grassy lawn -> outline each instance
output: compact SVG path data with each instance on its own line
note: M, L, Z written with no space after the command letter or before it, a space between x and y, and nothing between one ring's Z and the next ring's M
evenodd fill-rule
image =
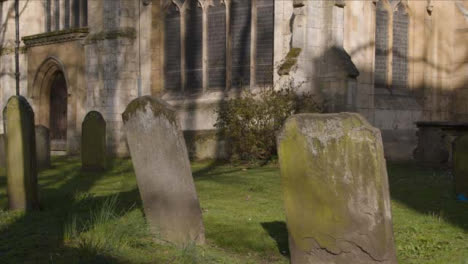
M107 173L81 173L79 160L75 158L56 158L52 169L41 172L39 177L42 208L40 212L27 214L0 209L0 263L243 263L289 263L287 235L278 167L272 165L252 168L204 163L193 164L193 171L203 212L207 241L207 245L200 247L189 245L178 247L160 243L149 235L144 219L132 167L130 160L115 160ZM393 206L394 230L397 244L399 263L429 263L468 264L468 204L455 202L449 173L444 171L418 167L411 164L388 164ZM6 183L3 170L0 179L0 208L6 208Z

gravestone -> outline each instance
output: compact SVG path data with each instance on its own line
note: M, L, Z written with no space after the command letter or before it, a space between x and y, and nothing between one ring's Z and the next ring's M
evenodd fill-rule
M86 171L96 171L105 170L106 166L106 123L103 117L99 112L95 111L90 111L85 117L82 126L81 151L82 169Z
M50 162L50 152L51 154L50 145L50 139L49 130L46 126L39 125L35 127L36 152L37 164L38 169L40 170L50 168L51 163Z
M6 161L5 144L5 136L4 134L0 134L0 168L6 168Z
M201 211L192 175L186 145L176 117L175 111L162 100L148 96L144 96L133 100L127 107L123 115L124 129L136 175L139 190L143 203L145 214L153 232L163 240L179 244L184 244L192 242L203 244L205 239Z
M468 135L463 135L456 139L453 144L453 170L455 182L455 187L456 195L463 195L468 198Z
M6 136L6 148L5 146L6 157L7 187L9 206L10 210L31 210L38 209L39 205L37 178L35 133L34 118L34 113L31 107L25 98L21 96L12 96L8 101L4 111L4 129Z
M286 215L292 264L321 263L348 264L353 263L397 263L393 237L391 209L387 174L380 131L372 126L358 114L342 113L340 114L304 114L296 115L288 119L278 137L278 150L285 204Z

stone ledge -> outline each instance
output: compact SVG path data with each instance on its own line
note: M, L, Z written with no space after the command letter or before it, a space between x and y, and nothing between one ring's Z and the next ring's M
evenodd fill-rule
M23 37L22 39L26 46L27 47L39 46L44 45L59 43L78 40L83 39L87 36L89 32L88 28L76 28L74 29L70 29L58 31L49 32L28 36Z

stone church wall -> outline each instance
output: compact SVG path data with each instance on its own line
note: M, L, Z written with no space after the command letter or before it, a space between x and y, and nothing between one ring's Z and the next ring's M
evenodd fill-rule
M174 7L173 1L89 0L87 6L87 20L83 31L73 29L77 16L72 13L55 19L47 16L46 1L20 0L22 45L20 57L21 93L30 97L39 122L46 115L37 104L35 78L46 61L52 59L63 65L68 76L72 117L69 126L73 132L70 137L71 153L78 153L81 121L85 113L95 109L102 113L107 123L109 153L128 155L122 128L121 114L129 102L140 95L160 96L178 109L179 119L188 139L192 156L205 158L222 155L225 150L213 127L216 120L215 111L224 100L240 95L240 87L252 89L268 86L279 88L292 84L302 91L312 92L329 103L326 111L357 111L382 131L387 157L394 159L409 159L416 142L416 121L468 121L468 89L467 19L453 1L434 0L424 1L375 0L371 1L321 0L314 1L298 0L243 0L187 1L192 6L185 17L186 45L183 49L181 39L182 28L180 10ZM4 104L14 92L14 29L13 0L0 0L0 102ZM49 8L64 15L67 6L54 6L54 0ZM48 28L61 30L59 38L54 31L41 36ZM292 58L298 61L289 68L283 65ZM468 10L468 0L458 1ZM386 11L385 6L393 8L391 15ZM79 70L69 69L73 63ZM67 58L66 51L75 55Z

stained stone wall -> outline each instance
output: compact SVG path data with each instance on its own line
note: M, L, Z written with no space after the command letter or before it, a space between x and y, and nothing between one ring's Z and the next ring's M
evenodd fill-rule
M345 30L344 15L344 6L341 2L321 0L317 1L278 1L275 4L275 56L274 61L275 85L279 87L287 86L291 83L295 88L315 94L318 101L328 101L327 111L354 111L356 107L356 77L360 74L356 69L348 53L344 48L344 34ZM282 74L279 70L287 60L287 54L294 49L300 50L297 62L287 74Z
M38 92L33 80L41 74L41 66L50 65L46 61L52 59L65 68L68 79L71 116L69 143L75 153L79 152L80 126L85 113L91 110L99 110L107 121L108 145L110 153L128 154L119 116L130 100L140 95L160 95L177 109L183 130L191 132L213 130L216 119L213 111L227 98L238 96L239 90L235 87L253 88L270 84L279 89L292 81L302 91L309 91L334 102L329 111L351 110L359 112L382 131L387 157L409 158L416 142L414 121L440 120L468 121L467 99L468 23L454 1L435 0L431 1L343 1L321 0L317 1L249 0L211 1L214 5L202 8L191 1L194 15L188 16L197 22L189 25L195 29L186 38L195 45L188 45L183 51L196 50L186 64L187 70L185 82L195 85L186 89L192 93L182 95L181 62L180 15L171 1L151 0L146 6L143 1L125 0L88 1L88 27L78 32L50 32L35 39L22 42L20 51L21 93L29 98L39 120L47 119L47 111L40 110L42 103L36 104ZM0 101L5 105L7 99L14 94L14 47L15 31L12 0L0 1ZM46 25L45 0L20 0L21 18L21 37L45 33ZM389 67L375 56L375 48L386 44L395 47L387 51L403 55L399 57L392 56L393 63ZM385 16L375 11L377 6L385 3L395 5L391 35L389 27L385 28ZM289 74L280 75L278 71L293 48L298 51L297 63L292 65ZM200 47L200 21L203 28L203 8L207 11L207 35L203 36L207 45ZM71 28L73 17L58 16L59 29ZM381 85L390 70L392 74L391 82L399 89L391 91ZM65 14L65 1L59 0L59 14ZM329 63L338 53L344 63ZM468 9L468 0L461 0L461 4ZM203 47L207 49L208 56L203 56ZM331 47L338 47L339 52L335 53ZM200 73L208 76L200 80ZM272 71L273 78L266 77ZM218 149L213 146L204 149Z
M148 57L147 44L143 44L147 49L139 48L137 37L140 33L138 31L138 5L142 1L121 0L91 1L88 4L91 12L89 18L89 35L84 43L86 62L87 91L86 110L93 109L100 112L106 121L107 141L108 152L120 155L129 155L122 129L122 123L120 116L128 103L140 93L149 93L149 76L143 73L143 58ZM143 35L140 43L148 43L149 35ZM142 8L146 12L141 17L142 22L149 14L142 5ZM141 90L138 86L139 75L141 76ZM143 30L147 27L139 27ZM145 68L149 67L145 63Z
M455 40L454 36L463 36L461 28L466 28L468 23L456 7L454 2L442 1L384 1L377 1L377 12L375 4L370 1L347 1L345 9L346 25L350 25L345 31L345 46L361 74L358 78L358 111L364 115L377 127L381 129L387 158L394 159L411 159L417 142L415 122L423 120L431 121L463 120L452 113L463 112L461 102L467 101L460 98L461 87L466 86L468 78L460 76L462 72L466 77L466 54L465 49L468 39L462 37ZM388 24L388 14L379 11L386 4L393 4L393 25L391 29ZM383 60L385 53L373 52L385 49L390 44L394 47L386 52L392 52L393 56L385 58L393 60L390 68ZM391 82L394 89L386 89L387 81ZM389 69L393 77L388 80ZM389 29L393 30L393 34L389 35ZM376 21L373 28L371 21ZM457 100L460 105L454 105ZM395 56L396 52L402 56ZM355 35L361 36L358 40ZM462 1L468 6L466 1Z

